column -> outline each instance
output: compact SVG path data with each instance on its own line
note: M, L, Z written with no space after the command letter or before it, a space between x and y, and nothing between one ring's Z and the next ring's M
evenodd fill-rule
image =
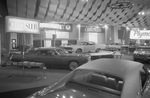
M104 26L105 30L105 44L108 44L108 26L106 25Z

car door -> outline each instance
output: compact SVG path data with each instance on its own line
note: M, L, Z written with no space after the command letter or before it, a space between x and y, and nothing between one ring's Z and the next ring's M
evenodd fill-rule
M24 58L23 56L24 60L25 61L37 62L38 61L37 58L36 53L25 53Z
M87 42L85 45L85 47L84 47L86 52L90 52L88 51L92 52L95 51L95 43L91 42Z
M54 64L53 59L53 57L52 56L48 56L48 51L50 50L44 49L42 50L38 50L37 53L37 61L40 62L44 63L46 67L50 67L49 68Z
M59 55L57 55L54 49L50 49L46 50L43 50L40 55L39 57L38 55L39 61L44 63L46 67L55 68L60 67L58 66L62 64L61 61L61 57L60 59Z

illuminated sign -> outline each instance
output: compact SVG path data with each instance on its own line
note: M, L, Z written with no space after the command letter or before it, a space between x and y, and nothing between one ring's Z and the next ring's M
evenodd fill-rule
M130 35L130 39L150 39L150 30L145 30L133 29L132 31L131 29Z
M39 30L39 21L37 20L29 19L25 18L21 18L9 16L7 16L6 19L6 24L5 29L6 27L6 32L10 32L21 33L26 33L39 34L40 33Z
M40 23L40 27L42 28L51 29L65 31L72 31L72 25L70 24L63 24L49 23Z

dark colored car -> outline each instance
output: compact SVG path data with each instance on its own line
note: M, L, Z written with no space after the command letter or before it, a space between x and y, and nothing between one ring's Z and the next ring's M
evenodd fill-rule
M54 84L43 89L39 91L28 97L29 98L150 98L150 70L145 67L142 63L127 60L111 59L100 59L98 60L94 60L83 65L71 72L65 77L59 81Z
M43 47L39 48L34 51L29 52L24 54L24 58L23 60L23 55L21 54L13 54L11 61L15 61L17 62L24 61L39 62L44 63L44 65L48 68L70 68L72 70L83 64L88 62L91 59L89 55L81 54L69 54L64 50L65 49L52 47L48 48Z
M133 57L135 61L139 61L138 60L142 61L146 61L150 62L150 46L139 46L139 48L138 46L134 52Z

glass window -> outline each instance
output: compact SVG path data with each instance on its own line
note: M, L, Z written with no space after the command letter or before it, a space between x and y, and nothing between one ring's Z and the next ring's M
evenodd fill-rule
M68 53L63 49L56 49L56 51L60 54Z
M46 55L47 54L47 50L37 50L36 53L42 55Z
M144 70L142 70L141 72L140 70L141 83L142 89L146 89L145 88L147 84L146 81L148 80L148 76Z
M112 75L104 73L103 73L92 71L85 70L83 71L80 70L80 71L75 72L77 73L73 78L73 79L71 80L76 81L79 83L87 84L88 86L92 86L96 88L99 87L97 88L101 87L105 89L106 91L109 87L110 90L111 88L113 93L114 91L118 92L121 92L123 87L123 80L119 77Z

